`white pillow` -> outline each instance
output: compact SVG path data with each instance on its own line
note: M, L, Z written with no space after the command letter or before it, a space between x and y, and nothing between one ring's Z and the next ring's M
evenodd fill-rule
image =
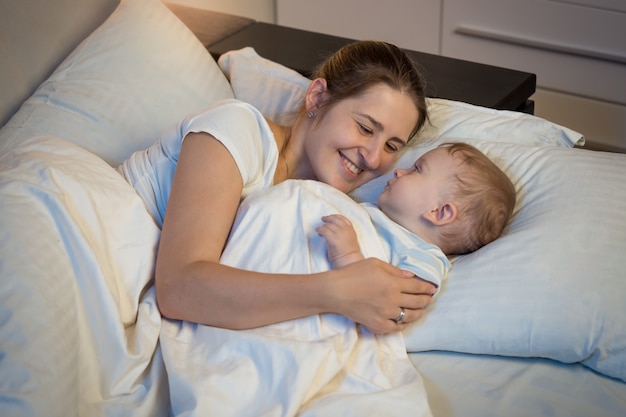
M163 130L189 114L200 110L218 99L231 98L233 94L228 82L209 53L183 23L158 0L123 0L111 16L76 48L28 100L0 132L0 146L14 145L29 137L39 134L50 134L72 142L98 155L116 167L134 151L146 148L157 140Z
M225 53L218 60L218 64L229 80L236 98L249 103L256 107L267 118L278 123L284 122L282 117L290 112L297 111L304 101L305 92L308 87L310 80L295 71L284 66L259 56L253 48L247 47L242 49Z
M457 258L436 302L425 319L408 328L404 333L408 351L446 350L472 353L528 357L545 357L568 363L579 362L603 374L626 381L626 283L623 270L623 259L626 249L626 155L556 147L541 147L468 140L501 165L511 175L519 195L512 223L502 237L476 252ZM381 177L360 192L359 197L371 201L379 194L386 180ZM397 165L408 166L427 149L412 149Z
M553 145L569 147L584 144L584 138L580 133L532 115L510 111L496 110L449 100L437 99L428 99L431 124L426 126L421 136L426 142L442 137L471 138L493 141L541 145ZM230 80L236 98L250 103L256 107L267 117L279 123L284 122L280 117L286 112L292 112L298 109L302 102L309 80L300 74L279 64L259 56L254 49L248 47L235 51L231 51L221 56L217 62Z

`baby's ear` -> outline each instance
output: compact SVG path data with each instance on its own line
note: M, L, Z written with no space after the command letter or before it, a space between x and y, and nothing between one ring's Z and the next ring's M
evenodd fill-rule
M452 222L457 218L458 210L457 206L453 203L445 203L440 206L432 209L422 215L431 223L436 226L442 226L448 224Z

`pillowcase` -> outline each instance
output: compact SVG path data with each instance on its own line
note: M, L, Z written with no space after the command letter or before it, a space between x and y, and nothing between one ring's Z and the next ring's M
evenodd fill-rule
M96 154L112 165L117 166L136 150L144 149L156 141L163 130L191 113L198 111L219 99L232 98L233 94L227 80L209 53L183 23L158 0L123 0L110 17L75 49L23 105L0 132L0 146L15 145L27 138L39 134L50 134L76 144Z
M419 136L427 143L441 137L472 138L490 141L571 147L584 144L584 138L580 133L538 117L513 111L496 110L450 100L438 99L427 99L430 113L430 122ZM299 109L303 102L305 92L310 80L295 71L259 56L253 48L248 47L240 50L227 52L219 58L218 64L229 79L236 98L248 102L256 107L268 118L278 123L286 123L282 116Z
M517 190L518 198L512 221L502 237L477 251L454 259L452 269L429 313L404 332L408 351L446 350L471 353L529 357L544 357L568 363L579 362L603 374L626 381L626 304L624 297L626 286L622 265L626 247L626 155L556 147L546 147L464 140L475 145L496 162L510 175ZM378 178L359 191L358 197L368 201L375 200L385 184L387 178ZM415 148L402 157L397 166L409 167L426 149Z

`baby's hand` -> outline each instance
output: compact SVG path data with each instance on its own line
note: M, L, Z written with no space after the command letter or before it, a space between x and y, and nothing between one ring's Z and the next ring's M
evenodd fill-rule
M344 216L337 214L322 217L323 225L316 228L317 233L326 240L328 248L328 256L335 269L340 268L351 263L364 259L361 253L356 233L350 221Z

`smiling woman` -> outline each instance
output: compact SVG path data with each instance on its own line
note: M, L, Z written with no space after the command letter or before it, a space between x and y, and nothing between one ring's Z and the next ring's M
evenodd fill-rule
M415 66L400 48L384 42L362 41L343 47L318 69L290 126L281 126L268 122L258 110L250 105L233 99L217 103L202 113L186 118L146 152L137 152L119 168L143 198L162 230L156 267L156 290L160 312L167 317L232 329L251 328L319 313L331 312L341 314L377 333L395 332L404 328L410 321L400 324L394 321L401 306L411 311L407 316L416 321L430 303L435 287L431 284L407 278L413 275L376 259L365 260L338 270L310 274L292 275L246 271L218 264L241 199L251 193L291 178L318 180L346 193L387 171L427 119L423 80Z

